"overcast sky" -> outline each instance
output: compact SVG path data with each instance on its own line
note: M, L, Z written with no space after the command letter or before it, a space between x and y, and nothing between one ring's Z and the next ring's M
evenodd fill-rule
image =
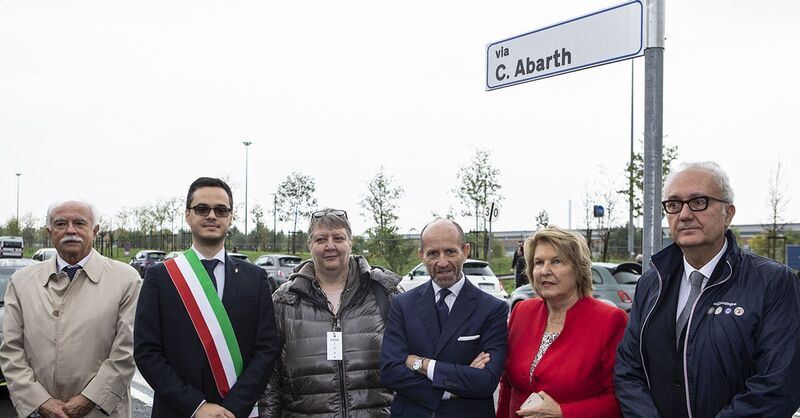
M533 229L537 212L547 210L553 223L568 227L570 198L573 228L581 225L584 192L622 188L630 140L630 60L490 92L485 91L486 44L615 5L617 1L588 0L471 2L467 1L306 1L302 2L142 1L2 1L0 9L0 222L15 215L17 176L21 172L19 214L30 212L42 219L50 201L77 196L94 202L109 217L121 209L182 195L197 176L224 176L232 181L237 202L244 201L245 149L241 142L249 140L249 206L258 203L270 209L277 184L295 169L316 178L318 205L348 210L356 233L369 226L358 204L369 180L382 165L405 190L399 209L401 231L418 230L436 213L461 209L453 193L458 167L468 163L475 147L488 149L501 173L503 201L494 230ZM668 2L666 13L664 144L678 146L681 160L716 159L728 172L737 195L735 224L767 222L767 185L771 170L782 161L787 198L786 221L800 221L800 168L798 164L798 53L800 2L788 0L761 2L735 0ZM635 63L635 137L643 137L644 58L637 58ZM475 223L462 217L466 229Z

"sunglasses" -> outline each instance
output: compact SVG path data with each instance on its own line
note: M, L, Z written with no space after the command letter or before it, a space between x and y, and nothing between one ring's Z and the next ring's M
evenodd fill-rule
M312 218L321 218L329 214L346 219L348 219L346 211L342 210L334 209L327 209L325 210L320 210L312 213Z
M233 209L223 206L217 206L213 207L206 205L201 204L193 207L187 208L194 211L196 215L201 216L208 216L213 209L215 215L219 217L224 218L228 217L231 213Z

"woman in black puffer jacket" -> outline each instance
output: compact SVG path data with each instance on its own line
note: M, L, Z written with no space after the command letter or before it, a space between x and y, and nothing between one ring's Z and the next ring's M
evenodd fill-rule
M281 353L267 388L259 402L260 417L388 417L393 393L380 385L379 360L389 298L398 292L399 275L378 267L371 267L363 257L351 255L352 240L350 227L345 211L325 209L313 214L308 235L312 259L298 266L288 282L279 288L273 295L278 334L281 341ZM341 358L333 349L329 353L328 333L341 332Z

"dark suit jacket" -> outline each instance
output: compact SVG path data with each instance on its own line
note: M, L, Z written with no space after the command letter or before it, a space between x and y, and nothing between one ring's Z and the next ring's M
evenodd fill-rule
M273 368L278 350L278 345L271 294L265 271L250 263L226 256L224 288L222 302L230 319L243 358L244 369L224 400L219 394L203 347L178 293L163 264L157 264L146 271L137 307L134 329L134 356L138 369L155 392L151 417L189 417L203 400L221 405L239 417L247 417L265 388Z
M506 353L508 308L506 303L478 289L467 279L451 310L443 331L439 335L433 288L430 282L399 295L393 299L384 335L381 357L381 380L383 385L397 392L391 410L391 416L416 417L429 417L435 412L437 417L495 417L493 395L503 371ZM404 365L409 353L436 360L433 381L421 374L414 372ZM484 369L470 368L470 364L480 352L490 353L491 359ZM455 398L442 401L444 391L450 392Z

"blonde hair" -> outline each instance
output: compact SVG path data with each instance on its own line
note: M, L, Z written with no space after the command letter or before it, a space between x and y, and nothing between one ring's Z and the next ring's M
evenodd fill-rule
M551 225L538 231L532 236L526 239L524 246L524 256L526 264L526 273L533 288L534 253L537 246L542 243L552 244L561 261L575 268L578 297L592 296L592 280L590 251L584 237L574 232Z

